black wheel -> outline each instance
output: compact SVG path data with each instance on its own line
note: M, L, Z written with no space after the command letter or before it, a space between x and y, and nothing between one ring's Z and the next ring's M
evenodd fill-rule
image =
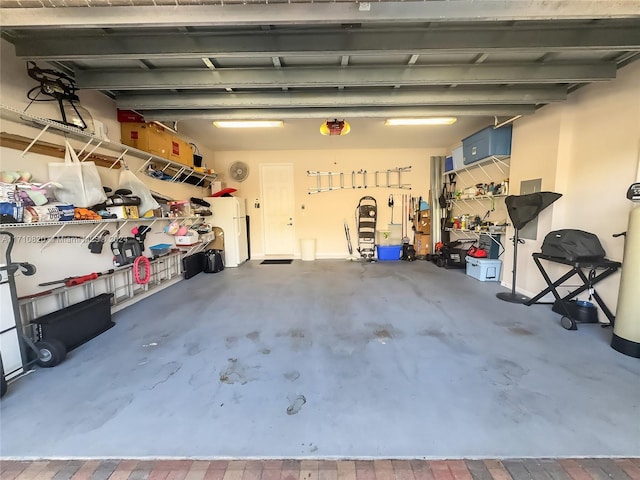
M570 317L564 316L563 316L560 321L562 327L568 330L577 330L577 327L575 323Z
M39 352L38 358L36 362L40 367L47 368L53 367L59 364L65 359L67 352L65 345L59 340L55 339L41 340L35 344Z
M445 267L445 259L441 257L438 257L436 260L436 265L441 268Z

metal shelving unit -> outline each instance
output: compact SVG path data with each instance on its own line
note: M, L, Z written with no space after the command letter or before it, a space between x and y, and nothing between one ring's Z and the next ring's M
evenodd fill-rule
M446 231L455 233L463 236L463 238L472 240L478 239L482 234L487 235L491 238L492 241L501 247L504 246L498 241L494 235L502 235L506 233L506 229L498 232L492 232L485 230L478 231L474 230L462 229L449 228L445 228Z
M214 181L218 176L214 173L203 173L185 165L118 143L91 134L77 128L62 124L52 120L20 112L19 110L0 104L0 119L9 121L39 129L40 131L22 153L23 157L31 148L47 131L86 143L78 155L81 161L85 160L101 148L118 154L117 158L109 168L113 168L118 162L122 162L126 155L144 160L143 165L136 172L143 172L151 162L161 163L165 166L161 170L166 173L171 167L171 182L178 183L184 183L189 177L195 177L201 180L194 186L198 186L206 181Z
M477 179L473 174L474 170L481 170L490 181L492 178L484 167L494 165L498 168L503 175L507 175L510 164L510 156L491 156L480 161L470 164L458 169L448 171L443 173L443 176L447 176L451 174L458 174L464 172L469 174L475 183L479 183L481 179Z
M491 182L495 180L496 167L502 176L509 176L510 160L510 156L491 156L482 160L466 166L462 168L446 172L442 175L446 177L451 174L466 174L464 179L468 180L467 176L471 179L470 186L487 181ZM495 200L505 198L508 194L501 193L497 195L488 195L486 194L473 196L447 199L447 201L452 208L464 206L471 210L476 210L480 207L486 211L487 202L491 201L491 207L488 209L492 211L495 209ZM503 247L494 235L506 234L504 229L494 232L484 229L480 231L465 229L445 228L446 231L451 232L464 239L477 239L482 234L487 234L493 242ZM493 168L493 175L492 175L488 168ZM479 172L485 177L480 179ZM460 190L466 190L462 186Z

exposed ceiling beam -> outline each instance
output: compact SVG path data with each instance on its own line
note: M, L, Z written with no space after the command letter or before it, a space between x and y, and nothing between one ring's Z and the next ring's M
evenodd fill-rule
M455 104L468 105L478 105L541 104L566 100L566 87L547 87L543 88L511 89L493 88L457 90L434 89L427 91L381 91L365 93L353 92L290 92L286 94L278 93L196 94L184 94L164 95L160 94L120 95L117 99L118 108L139 110L162 109L201 109L266 108L287 108L379 106L451 105Z
M139 63L141 68L147 70L153 69L154 67L152 63L146 60L142 59L137 61Z
M535 113L535 105L525 105L511 106L493 105L491 106L450 106L391 108L364 108L360 107L354 108L270 109L192 110L152 110L144 113L146 121L175 121L191 119L226 120L279 119L320 118L368 118L401 117L458 116L505 116L528 115Z
M340 63L341 67L347 67L349 63L349 59L350 59L349 55L342 55L341 57L341 61ZM344 90L344 85L339 85L338 88L340 91Z
M5 28L57 27L79 28L153 27L256 25L323 24L379 22L414 22L509 21L562 19L588 19L637 17L640 10L640 0L538 0L516 1L494 0L449 0L445 1L406 2L382 2L372 3L368 11L360 10L357 2L332 3L223 5L115 6L96 9L84 7L42 8L5 8L0 11L0 23Z
M263 88L300 87L335 87L339 85L350 86L438 85L455 83L459 84L550 83L590 82L614 79L616 75L616 63L580 64L534 64L512 65L505 64L493 65L483 64L475 65L358 67L322 67L217 69L212 71L207 69L182 70L156 69L151 71L129 70L76 71L76 80L79 88L88 89L132 90L169 89Z
M354 31L277 33L272 31L252 34L243 33L230 35L194 33L185 35L159 34L141 31L107 35L97 34L62 35L58 33L45 35L37 34L14 38L17 56L32 59L51 59L74 60L100 58L135 59L173 58L289 56L314 54L343 55L359 54L363 55L415 55L441 53L535 52L540 51L550 52L572 50L640 50L640 20L636 25L555 27L540 26L532 27L520 26L516 30L506 27L481 29L476 27L411 30ZM56 9L30 9L35 10L60 10Z
M215 70L216 68L215 64L213 62L210 58L207 57L203 57L202 60L206 67L212 70Z

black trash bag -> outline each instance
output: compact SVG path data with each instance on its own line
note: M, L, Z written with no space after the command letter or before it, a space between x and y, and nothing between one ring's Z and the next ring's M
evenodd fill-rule
M535 218L546 208L560 198L562 194L551 192L540 192L536 193L523 195L511 195L506 197L505 202L511 221L516 229L522 229L528 223Z
M211 249L204 252L204 273L217 273L225 269L221 250Z
M542 245L541 250L543 254L572 261L583 260L587 259L591 260L595 260L604 258L606 254L597 236L594 234L580 230L568 229L549 232L545 238Z

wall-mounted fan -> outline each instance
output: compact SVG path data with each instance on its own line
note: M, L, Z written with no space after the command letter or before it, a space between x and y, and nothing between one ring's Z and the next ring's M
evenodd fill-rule
M247 178L249 173L249 169L248 165L244 162L240 161L236 161L230 166L229 170L229 174L232 180L239 182L243 181Z

